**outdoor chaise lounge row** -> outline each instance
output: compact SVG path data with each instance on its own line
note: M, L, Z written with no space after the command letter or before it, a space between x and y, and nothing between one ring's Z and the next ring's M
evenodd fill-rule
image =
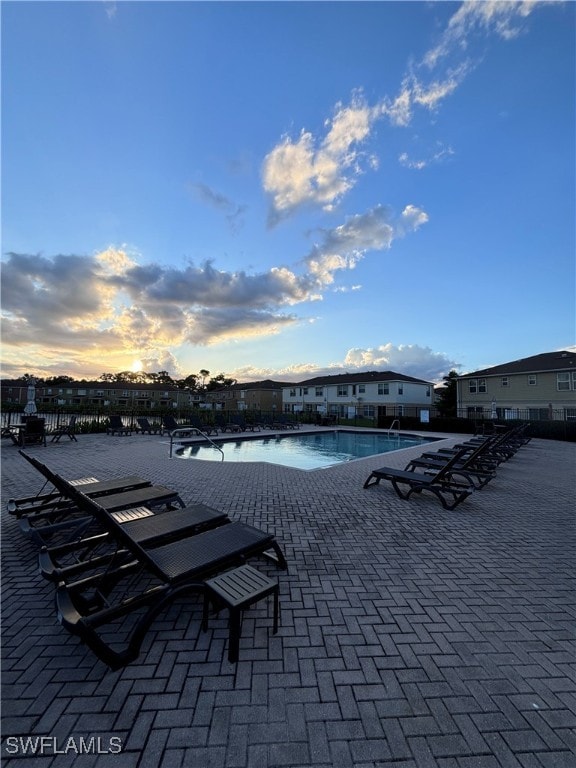
M136 659L148 628L159 614L181 596L196 595L203 598L202 624L205 628L208 602L218 603L215 576L225 571L228 581L244 583L243 601L224 603L230 610L229 660L236 661L238 656L239 609L270 593L275 597L274 629L277 627L278 583L244 564L253 557L264 556L284 570L287 566L283 552L273 535L243 523L231 521L227 515L203 504L185 506L178 493L135 476L103 481L92 478L68 481L25 452L19 451L43 476L46 482L37 495L8 501L8 511L19 519L21 529L41 547L39 558L40 570L44 577L55 583L58 620L68 631L77 636L110 668L117 669Z
M419 457L411 460L403 470L391 467L383 467L372 471L364 484L364 488L379 484L381 480L389 481L399 497L407 501L412 494L428 491L435 495L445 509L453 510L476 490L480 490L496 476L496 468L503 462L508 460L531 439L526 436L527 425L522 425L498 436L473 438L450 449L441 449L436 452L425 452Z

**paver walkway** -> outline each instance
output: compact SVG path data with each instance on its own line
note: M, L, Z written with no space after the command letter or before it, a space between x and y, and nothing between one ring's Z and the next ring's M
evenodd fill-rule
M209 632L202 634L200 601L179 601L152 625L137 663L112 673L56 622L52 587L37 574L37 548L23 537L12 518L2 509L3 621L2 679L3 715L2 757L4 766L76 766L256 768L288 767L343 768L574 768L576 764L576 716L574 563L576 444L533 440L499 469L497 478L451 513L444 510L433 496L424 494L403 503L387 483L364 490L362 484L372 469L385 464L402 467L421 447L309 473L270 465L169 460L166 440L158 436L80 436L78 443L59 443L30 449L54 470L70 478L91 474L101 478L138 474L178 490L186 501L206 502L238 519L276 533L290 564L288 573L251 562L280 580L281 625L277 635L268 634L272 612L264 600L245 615L238 665L227 662L225 613L211 620ZM42 480L5 440L1 448L3 500L37 491Z

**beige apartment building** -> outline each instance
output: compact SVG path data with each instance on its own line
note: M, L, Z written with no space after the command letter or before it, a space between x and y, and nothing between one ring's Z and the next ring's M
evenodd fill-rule
M458 414L469 418L541 420L576 420L576 352L558 351L541 354L470 373L459 377L457 383Z
M269 380L237 384L206 393L206 403L215 409L236 412L249 410L282 413L282 394L285 383Z

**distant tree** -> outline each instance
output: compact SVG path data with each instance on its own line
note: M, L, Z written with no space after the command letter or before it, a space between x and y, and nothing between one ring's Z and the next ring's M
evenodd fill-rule
M205 369L200 369L199 374L201 378L201 383L199 389L205 390L205 382L206 378L210 375L209 371Z
M198 375L194 374L191 374L184 378L185 379L180 379L175 382L176 386L180 389L188 389L194 391L198 391Z
M21 380L27 383L28 382L33 378L36 384L41 384L45 383L43 378L33 374L25 373L18 379L16 380Z
M441 415L447 417L455 417L457 414L457 383L458 375L455 370L452 370L443 378L444 386L437 391L437 399L436 406Z
M48 385L73 384L75 380L73 377L65 375L59 375L51 377L45 379L45 384Z
M237 380L233 378L227 377L222 373L221 373L216 376L211 378L209 382L206 386L206 391L212 391L231 386L237 383Z

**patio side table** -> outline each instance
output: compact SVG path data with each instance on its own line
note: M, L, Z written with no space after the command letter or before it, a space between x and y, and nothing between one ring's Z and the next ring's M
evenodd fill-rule
M231 570L204 582L205 586L202 627L206 632L208 621L209 604L213 600L220 601L229 611L229 637L228 660L233 663L238 662L241 627L241 611L270 594L274 594L274 608L273 633L277 634L279 611L279 586L277 580L271 579L250 566L246 565Z

